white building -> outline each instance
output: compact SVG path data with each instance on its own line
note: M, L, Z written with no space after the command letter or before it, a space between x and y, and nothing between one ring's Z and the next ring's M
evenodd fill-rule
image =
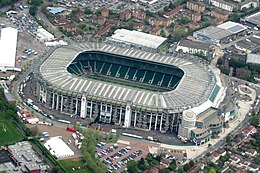
M74 155L74 153L67 145L62 139L61 137L57 136L58 137L53 137L46 141L47 142L43 145L50 151L50 153L58 158L62 158L72 156Z
M198 42L187 40L181 40L178 44L176 48L177 53L178 52L181 51L185 53L194 54L199 53L203 53L204 56L207 56L209 52L210 44L208 43Z
M209 0L209 3L214 6L230 12L232 12L236 6L235 4L221 0Z
M0 59L0 67L2 68L11 67L15 67L15 60L16 54L17 40L18 30L10 27L6 27L8 28L3 28L1 31L0 46L0 50L1 54Z
M259 6L259 0L246 0L240 4L240 10L242 10L244 8L251 8L251 7L255 8Z
M38 28L36 33L36 37L40 40L39 41L43 42L48 41L53 41L55 39L54 35L50 33L46 30L43 28Z
M117 42L118 43L122 43L130 45L140 46L141 47L145 47L153 49L157 49L160 45L164 44L167 39L167 38L162 37L141 32L133 30L121 29L117 29L114 33L109 39L111 41Z

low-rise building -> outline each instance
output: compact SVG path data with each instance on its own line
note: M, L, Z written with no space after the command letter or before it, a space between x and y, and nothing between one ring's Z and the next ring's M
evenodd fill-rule
M73 15L72 14L72 19L76 21L77 20L78 20L84 16L84 12L80 11L78 11L78 12Z
M199 28L200 26L200 24L195 22L190 22L189 25L189 29L194 30Z
M253 8L257 8L259 5L259 0L246 0L240 3L240 10L244 9L242 8L248 8L246 9Z
M252 163L248 166L248 170L254 172L258 173L257 172L259 171L259 165Z
M109 25L118 26L120 25L120 22L117 20L110 19L106 19L106 22L105 23Z
M231 3L229 0L229 2L222 0L209 0L209 4L219 8L227 11L231 12L238 6L234 3Z
M66 18L62 16L56 16L55 18L55 22L59 25L64 25L68 23L66 22L68 22Z
M183 13L183 17L185 17L192 21L193 22L197 22L201 21L201 15L198 13L194 13L189 10L185 10Z
M77 27L78 26L74 23L69 23L63 26L63 28L64 30L69 31L71 32L76 31Z
M111 25L108 25L106 26L101 30L96 33L95 37L100 37L109 32L111 27Z
M203 54L205 56L207 56L209 52L210 48L210 44L208 43L199 42L187 40L181 40L178 44L176 48L177 53L178 52L181 51L185 53L194 54L198 54L196 53Z
M229 13L226 11L220 9L214 8L211 12L211 16L219 20L223 21L223 22L227 20L229 16Z
M120 12L120 20L125 20L126 21L130 19L131 17L132 16L130 11L128 10L127 10L123 12Z
M139 9L136 9L132 11L132 16L138 19L142 19L140 20L146 19L146 13Z
M103 8L101 11L101 16L106 17L110 16L109 15L109 9L107 8Z
M249 156L254 157L257 155L257 151L254 149L250 149L246 151L245 150L245 154Z
M242 131L242 135L243 134L247 136L254 134L258 131L257 130L253 125L248 125L245 127L244 128Z
M92 18L92 22L96 24L103 25L105 24L106 20L106 18L102 16L98 16L97 18L97 16L93 16Z
M157 27L153 28L153 29L149 31L149 34L155 35L159 36L161 32L161 28L160 27Z
M164 17L168 18L172 18L173 17L177 14L182 10L182 7L180 6L178 7L177 7L170 11L164 14Z
M130 24L134 27L132 28L138 30L142 30L146 27L145 26L143 23L137 22L133 22Z
M193 1L188 1L187 4L187 8L189 9L197 12L200 13L205 11L205 5L201 3Z

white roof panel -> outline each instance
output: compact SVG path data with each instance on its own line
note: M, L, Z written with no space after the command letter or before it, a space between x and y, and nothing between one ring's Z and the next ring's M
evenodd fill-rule
M157 48L167 40L167 38L162 37L149 34L133 30L119 29L118 29L113 33L115 34L111 36L112 40L117 41L122 41L127 43L134 44L155 49Z
M3 28L1 31L0 46L0 50L1 54L0 59L0 67L15 67L15 60L16 54L17 40L18 30L10 27L6 27L8 28Z

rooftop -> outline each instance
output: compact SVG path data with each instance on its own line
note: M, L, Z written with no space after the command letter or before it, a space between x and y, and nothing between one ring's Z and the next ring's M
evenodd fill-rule
M209 49L210 45L209 43L198 42L194 41L186 40L181 40L178 45L181 46L193 48L206 49L206 50Z
M61 13L62 12L66 10L66 8L60 7L47 7L47 9L48 9L50 13L55 14Z
M149 34L146 33L133 30L119 29L117 29L111 37L110 39L115 40L113 41L126 42L132 44L134 44L146 47L150 47L151 48L156 49L168 39L166 38Z
M248 16L243 19L242 20L246 21L255 25L259 26L260 28L260 11L256 13Z
M217 26L218 27L226 30L232 33L233 34L234 34L238 33L247 29L247 27L246 27L241 24L230 21L229 21L227 22L226 22L222 24Z

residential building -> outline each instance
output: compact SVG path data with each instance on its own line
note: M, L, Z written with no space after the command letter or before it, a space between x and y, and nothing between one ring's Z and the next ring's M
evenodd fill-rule
M120 22L117 20L110 19L106 19L106 22L105 23L109 25L118 26L120 25Z
M101 12L101 16L106 17L110 16L109 15L109 9L107 8L103 8Z
M131 23L133 27L133 29L139 30L143 30L145 27L146 26L142 23L138 22L133 22Z
M240 8L241 11L243 8L248 8L246 9L253 8L257 8L259 5L259 0L246 0L244 1L239 4Z
M96 33L95 37L99 37L109 32L111 27L111 25L108 25L106 26L101 30Z
M189 25L189 29L194 30L199 28L200 26L200 24L195 22L190 22Z
M160 19L163 21L162 26L167 27L172 24L172 20L166 18L162 18L164 19Z
M245 150L245 154L249 156L254 157L257 155L257 151L254 149L250 149L246 151Z
M159 36L161 32L161 28L160 27L157 27L153 28L153 29L149 31L149 34L155 35Z
M187 40L181 40L178 44L176 48L177 53L178 52L181 50L183 51L181 52L192 54L201 53L205 56L207 56L209 52L210 46L210 44L208 43L199 42Z
M164 14L164 17L168 18L172 18L173 17L182 10L182 7L180 6L178 7L177 7L170 11Z
M120 20L125 20L126 21L130 19L131 17L131 12L128 10L127 10L123 12L120 12Z
M214 157L213 158L212 161L215 162L221 157L219 156L225 156L227 152L226 151L226 150L220 148L220 149L217 150L210 154Z
M56 16L55 18L55 22L59 25L64 25L68 23L66 22L68 22L66 18L62 16Z
M211 16L217 19L218 20L224 21L222 23L227 20L228 20L229 14L228 12L220 9L214 8L211 12Z
M248 125L242 130L242 134L246 135L247 136L252 135L250 134L255 134L257 131L257 129L252 125Z
M210 4L221 9L231 12L236 8L236 4L222 0L209 0L209 4Z
M248 166L248 170L254 172L258 173L257 172L259 171L259 165L257 165L252 163Z
M102 16L98 16L97 18L97 16L93 16L92 18L92 22L96 24L103 25L105 24L106 20L106 18Z
M141 19L142 20L146 18L146 13L139 9L136 9L132 11L132 16L138 19Z
M84 13L82 11L78 11L78 12L73 15L72 16L73 21L74 20L78 20L84 16Z
M76 31L77 27L78 26L74 23L69 23L65 25L62 27L66 30L71 32Z
M174 31L178 30L179 29L184 30L186 33L188 30L188 28L187 27L176 24L174 27Z
M156 26L157 27L162 25L163 23L163 21L158 18L156 18L152 17L148 19L149 24L152 26Z
M192 1L188 1L187 4L187 8L189 9L197 12L200 13L205 11L205 5L201 3Z
M198 13L194 13L189 10L185 10L183 13L183 17L185 17L192 21L193 22L199 22L201 19L201 15Z

